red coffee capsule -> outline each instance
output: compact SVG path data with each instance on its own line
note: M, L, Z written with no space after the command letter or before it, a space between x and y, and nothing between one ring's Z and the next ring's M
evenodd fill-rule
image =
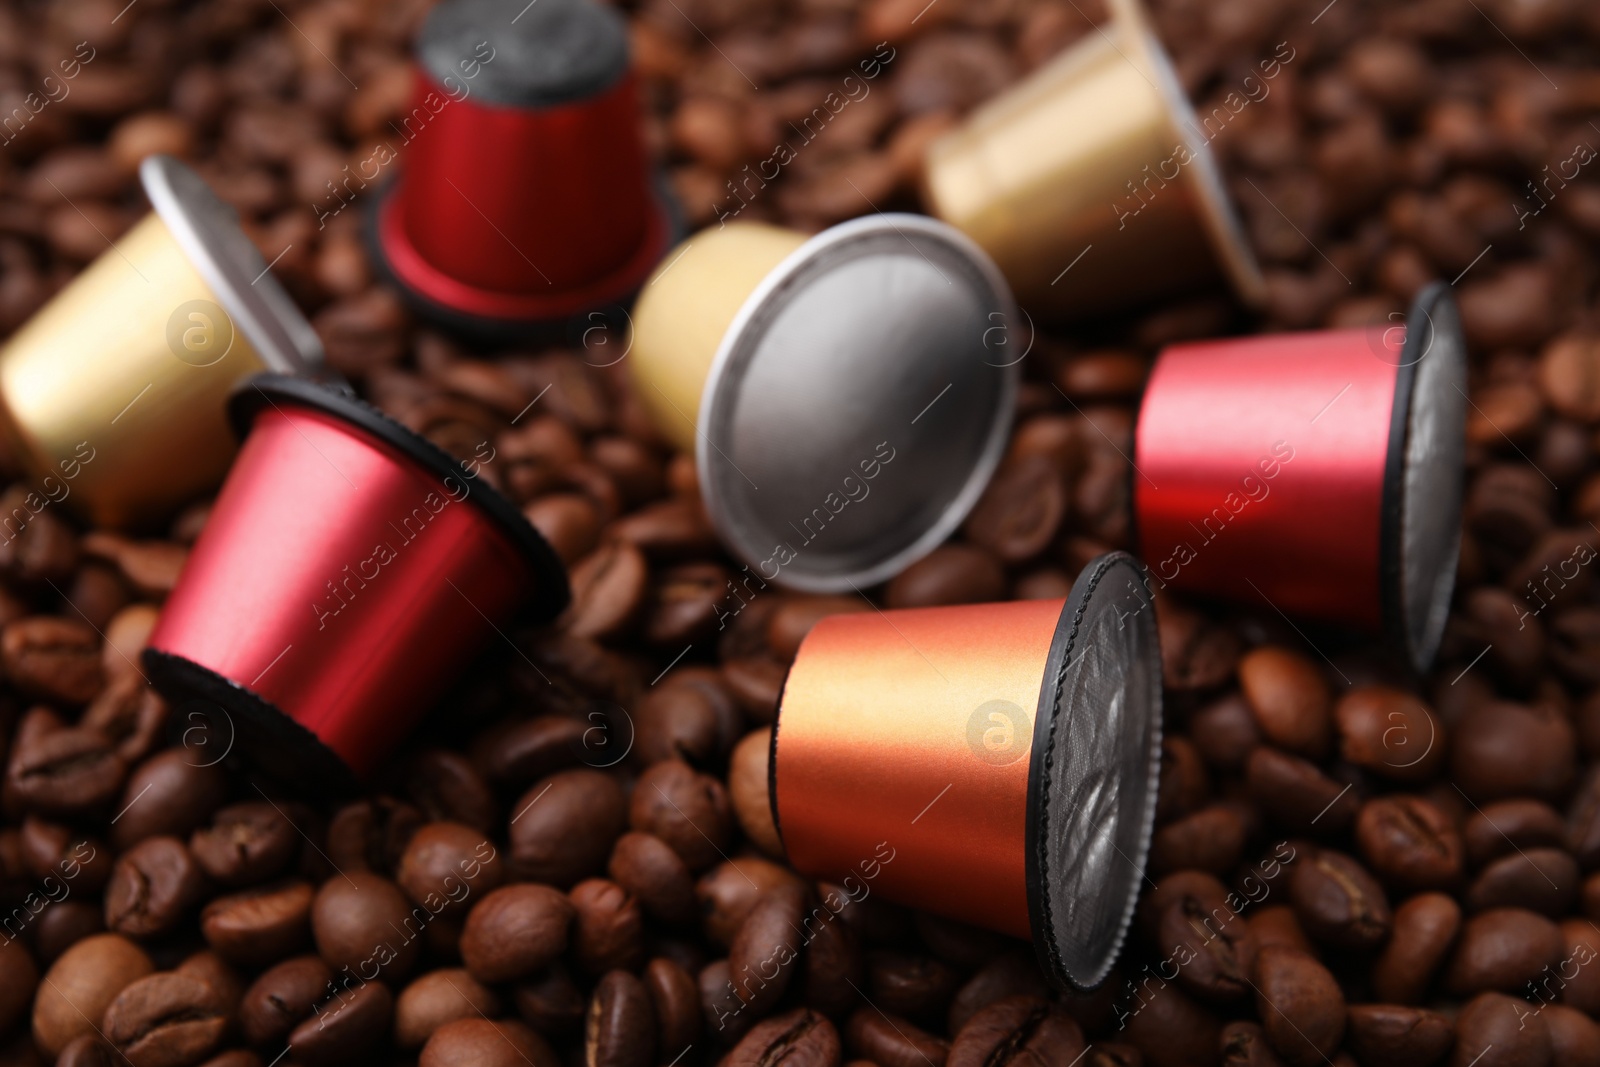
M668 212L654 185L644 144L625 21L615 10L582 0L540 0L521 9L496 0L443 0L427 16L416 43L416 100L378 163L394 161L400 176L378 205L372 224L377 257L399 286L426 315L473 334L516 335L623 302L640 286L669 243Z
M174 703L176 724L199 759L220 760L228 751L314 793L338 790L367 775L393 749L474 656L507 640L504 630L519 616L545 622L565 608L569 594L563 569L553 551L508 501L437 447L358 400L303 380L267 374L246 382L230 401L230 415L245 441L142 655L150 680Z
M1029 601L842 615L823 619L804 638L783 689L769 767L773 815L791 864L802 873L838 883L854 899L876 896L1033 941L1042 970L1064 988L1090 989L1104 981L1120 950L1141 886L1153 819L1160 757L1161 666L1154 608L1142 565L1120 551L1100 557L1083 570L1066 601Z
M1280 613L1382 632L1417 670L1425 669L1437 652L1448 613L1460 546L1466 395L1465 349L1458 313L1445 285L1434 285L1418 295L1403 325L1178 344L1163 351L1148 382L1137 429L1134 481L1138 544L1156 585L1273 608Z

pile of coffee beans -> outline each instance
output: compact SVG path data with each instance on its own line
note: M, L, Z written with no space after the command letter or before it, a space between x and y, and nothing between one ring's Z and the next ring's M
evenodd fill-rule
M1600 260L1600 8L1574 0L1160 0L1151 4L1268 275L1270 307L1254 317L1220 294L1033 338L1009 456L959 536L869 595L884 608L1063 595L1087 559L1128 542L1131 433L1141 383L1163 343L1265 329L1383 324L1431 279L1453 283L1472 348L1467 504L1458 594L1439 666L1425 681L1407 677L1391 651L1349 635L1165 597L1159 603L1168 721L1149 881L1120 967L1099 993L1071 997L1048 990L1026 945L867 896L801 941L800 917L838 889L791 872L766 807L767 740L787 662L821 615L873 609L866 599L751 593L708 529L690 459L670 453L628 390L624 335L579 331L563 346L473 353L416 321L371 272L360 218L395 165L372 162L410 100L408 45L425 0L18 0L0 7L0 332L13 329L143 213L134 168L152 151L187 157L231 205L360 392L467 463L520 505L572 569L576 602L557 624L488 650L365 796L336 803L296 797L243 768L222 737L191 731L144 684L137 655L208 509L197 501L164 531L131 536L83 527L60 501L14 523L29 491L14 466L0 500L0 1063L164 1067L415 1063L425 1067L841 1067L1214 1067L1575 1067L1600 1061L1600 604L1592 565L1600 542L1600 322L1592 304ZM628 10L650 137L692 226L738 217L812 229L877 209L916 208L916 162L927 141L1107 17L1092 0L643 0ZM848 103L806 126L831 92Z

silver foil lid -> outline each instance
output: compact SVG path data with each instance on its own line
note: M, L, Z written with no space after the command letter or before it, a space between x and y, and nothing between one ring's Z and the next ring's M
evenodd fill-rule
M1446 286L1436 283L1418 295L1408 316L1397 379L1384 491L1385 608L1410 663L1420 672L1428 669L1441 643L1452 597L1460 550L1464 484L1467 377L1465 342L1457 307Z
M723 337L702 393L697 465L708 512L730 547L767 579L804 591L849 591L885 580L944 540L969 512L996 467L1007 441L1022 357L1030 341L1030 326L1019 321L1009 289L990 259L953 227L922 216L881 213L836 226L806 242L771 271L746 301Z
M1098 557L1080 574L1064 607L1050 653L1036 717L1029 782L1027 872L1030 919L1037 956L1045 973L1062 986L1087 991L1103 983L1121 950L1143 882L1154 816L1160 766L1162 671L1154 604L1144 567L1128 554L1117 552Z
M470 90L479 103L522 108L549 107L589 98L616 83L629 70L628 24L614 8L586 0L443 0L428 13L415 44L418 63L440 87L452 91L465 87L464 69L475 68Z
M171 156L148 156L140 165L140 179L148 200L189 260L270 371L328 378L321 340L280 283L271 274L266 260L240 228L236 213L221 201L195 172Z

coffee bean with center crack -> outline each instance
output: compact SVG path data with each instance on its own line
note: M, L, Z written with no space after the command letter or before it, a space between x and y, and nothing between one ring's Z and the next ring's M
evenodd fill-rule
M582 879L602 871L616 839L626 827L626 802L616 778L600 771L582 768L556 773L528 790L514 805L509 832L508 875L518 879L543 882L560 887L570 887Z
M0 632L0 662L9 681L26 695L68 706L85 704L99 692L104 682L98 635L85 623L63 618L36 616L8 624Z
M1386 1004L1350 1005L1347 1015L1347 1044L1363 1067L1411 1067L1416 1064L1430 1064L1438 1062L1450 1048L1455 1036L1451 1020L1440 1013L1420 1008Z
M845 1045L851 1054L871 1061L883 1067L913 1067L917 1064L940 1063L947 1061L950 1050L949 1042L920 1028L908 1019L882 1013L867 1006L850 1015L845 1027Z
M422 751L409 762L403 775L407 796L433 820L459 823L486 834L495 823L499 807L490 788L471 760L459 753L431 747Z
M101 1027L106 1039L134 1067L189 1067L207 1058L219 1046L232 1019L216 990L203 980L179 973L160 973L141 978L124 988L106 1009Z
M1385 882L1404 890L1445 889L1453 887L1463 874L1464 848L1461 836L1448 816L1428 800L1416 796L1392 795L1374 799L1363 805L1356 819L1355 834L1360 853Z
M780 1063L785 1067L839 1067L842 1049L838 1032L827 1018L811 1010L802 1008L778 1016L754 1026L725 1058L722 1067L774 1067Z
M238 1016L242 1035L247 1042L258 1047L280 1045L297 1026L335 993L332 970L318 956L301 956L280 963L267 970L247 988L239 1005Z
M960 1031L951 1045L945 1067L1021 1067L1034 1063L1073 1063L1084 1050L1082 1029L1063 1010L1042 999L1029 996L1016 996L997 1001L975 1014Z
M193 906L198 903L207 890L206 878L181 840L172 837L158 836L144 839L117 859L106 891L104 916L109 929L138 938L158 938L175 930Z
M1220 1041L1220 1054L1222 1067L1281 1067L1283 1062L1272 1048L1261 1026L1253 1022L1237 1021L1224 1026Z
M201 929L207 943L225 959L239 966L258 967L267 965L304 950L310 939L310 918L315 891L307 881L295 880L247 890L214 899L201 910Z
M1234 1000L1248 993L1257 953L1257 941L1248 924L1227 906L1222 895L1202 897L1192 893L1184 893L1166 904L1157 919L1157 946L1165 959L1173 960L1178 966L1177 976L1186 988L1203 999L1214 1002Z
M617 970L609 972L600 980L591 998L585 1022L584 1047L587 1067L647 1067L654 1062L656 1029L653 1002L643 982L629 972Z
M636 970L645 957L644 918L639 902L622 887L606 879L586 879L567 894L575 912L571 938L573 957L581 969L596 976L611 970Z
M1327 969L1312 956L1289 949L1268 946L1259 952L1257 964L1257 1011L1270 1043L1291 1067L1311 1067L1326 1060L1338 1047L1345 1030L1345 1001L1339 986Z
M533 884L512 884L490 892L471 908L461 935L460 949L465 967L480 981L491 984L511 981L530 976L548 965L566 950L575 910L566 896L548 886Z
M1339 949L1362 951L1378 948L1389 935L1392 918L1388 902L1381 887L1361 865L1347 855L1330 850L1318 850L1315 854L1296 863L1290 871L1288 885L1290 899L1303 926L1314 939Z
M281 873L297 851L300 840L298 833L278 807L266 801L248 801L219 809L213 817L211 826L197 831L190 837L190 850L199 865L213 879L226 885L241 886L263 881Z
M8 790L26 808L48 815L77 816L109 806L119 791L127 769L112 740L91 729L69 727L47 709L29 711L17 728L16 739L5 777Z
M721 858L731 843L733 817L725 788L718 779L694 771L689 765L677 759L654 764L639 777L629 805L629 821L634 830L652 833L670 845L682 858L691 871L698 872L709 868Z
M435 1030L423 1048L418 1060L418 1067L551 1067L560 1067L560 1060L546 1040L524 1024L514 1021L495 1021L475 1016L446 1023Z

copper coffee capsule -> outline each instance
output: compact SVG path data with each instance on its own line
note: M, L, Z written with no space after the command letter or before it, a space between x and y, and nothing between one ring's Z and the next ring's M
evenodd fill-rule
M153 156L140 165L140 179L153 210L22 326L0 350L0 426L43 493L104 526L144 525L162 519L174 508L218 485L236 448L225 414L226 398L238 382L262 371L335 378L324 370L321 342L238 225L237 219L193 171L169 157Z
M1264 300L1264 282L1230 203L1208 143L1217 131L1213 117L1197 117L1137 0L1110 0L1112 19L1015 86L975 111L963 124L930 145L925 162L925 199L930 212L964 231L997 262L1026 311L1043 317L1081 317L1114 311L1203 284L1222 274L1247 304Z
M923 216L887 214L852 220L813 236L763 224L736 222L697 234L673 251L642 290L635 309L627 363L642 401L667 439L695 455L700 489L716 531L762 580L811 591L848 591L884 580L944 540L969 512L993 471L1007 441L1024 339L1009 338L1016 313L1006 284L987 257L955 229Z
M1042 969L1062 987L1089 990L1104 981L1120 949L1139 893L1154 815L1160 752L1162 675L1155 614L1144 568L1126 553L1111 553L1086 566L1067 599L850 614L823 619L799 648L781 698L770 765L774 816L790 861L798 871L938 914L1033 941Z
M1460 321L1447 287L1436 283L1417 296L1405 321L1387 327L1228 339L1171 346L1160 355L1147 385L1137 428L1134 485L1138 543L1156 584L1383 633L1408 663L1423 671L1437 652L1449 611L1460 545L1465 440L1466 364Z

